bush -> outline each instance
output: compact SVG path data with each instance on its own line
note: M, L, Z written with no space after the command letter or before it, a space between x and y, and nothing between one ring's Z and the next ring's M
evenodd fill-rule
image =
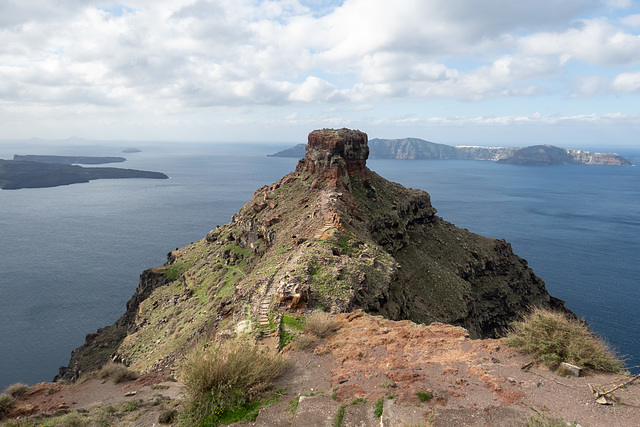
M1 394L0 395L0 418L5 415L5 414L13 405L15 401L14 397L7 393L3 393Z
M173 424L175 421L177 417L177 412L175 409L165 410L162 414L159 415L158 422L161 424Z
M16 398L28 391L29 387L28 385L21 383L16 383L7 387L4 391L4 393L8 394L15 398Z
M543 309L535 309L521 321L514 323L504 342L508 345L530 355L536 362L540 362L550 367L554 368L562 362L566 362L596 371L619 372L624 365L609 347L594 334L590 331L586 324L567 318L564 314Z
M298 350L304 350L308 349L313 346L314 343L316 342L317 338L312 336L306 335L305 335L297 337L294 341L295 343L295 348Z
M135 371L131 370L124 365L120 364L109 363L102 368L97 374L98 378L103 379L111 379L114 383L118 383L126 381L135 380L139 378L139 373Z
M305 323L304 332L312 334L322 338L326 337L334 333L339 329L340 325L330 314L318 310L308 317Z
M77 412L71 412L51 422L53 426L70 427L84 427L89 426L92 422L91 418L82 415Z
M208 416L218 420L225 411L233 411L239 407L247 404L252 401L271 384L274 379L284 372L286 366L282 357L272 354L265 350L259 348L245 339L232 339L221 345L192 353L182 367L182 378L187 396L185 410L180 414L181 422L188 425L200 425Z

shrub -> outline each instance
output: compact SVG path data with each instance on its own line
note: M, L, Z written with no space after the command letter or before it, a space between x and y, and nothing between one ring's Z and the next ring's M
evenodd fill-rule
M141 400L131 400L122 404L122 411L127 412L133 412L139 409L141 404Z
M111 405L106 406L97 408L93 411L93 425L100 427L109 427L115 424L117 409Z
M312 334L322 338L326 337L336 332L340 328L339 322L336 321L333 316L325 312L319 311L309 316L306 321L304 329L304 332Z
M5 393L1 393L3 394L0 394L0 418L12 407L15 401L15 398L9 394Z
M188 425L201 424L206 417L213 416L218 419L225 411L232 411L252 401L264 390L285 370L285 363L281 356L270 353L264 349L260 349L246 339L232 339L221 345L192 353L182 366L182 377L187 397L185 406L186 410L180 414L181 422Z
M4 391L4 393L8 394L15 398L16 398L28 391L29 387L28 385L21 383L16 383L7 387Z
M312 336L304 335L300 336L295 339L295 348L298 350L304 350L309 349L316 341L318 339Z
M82 427L89 426L92 422L91 418L82 415L77 412L71 412L57 419L51 423L55 426L74 427Z
M174 423L177 417L177 410L173 409L172 409L164 411L162 414L159 415L158 422L161 424L170 424Z
M597 371L614 372L620 371L623 365L612 350L594 334L590 331L586 324L567 318L564 314L543 309L535 309L521 321L514 323L504 342L508 345L529 355L536 361L553 368L562 362L566 362Z
M98 378L103 379L111 379L114 383L118 383L131 380L135 380L139 378L139 373L135 371L131 370L124 365L121 364L109 363L102 368L97 374Z

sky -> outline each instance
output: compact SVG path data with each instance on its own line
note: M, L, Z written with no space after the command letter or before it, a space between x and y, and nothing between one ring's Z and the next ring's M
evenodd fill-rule
M372 138L418 138L454 145L527 145L548 143L572 148L640 147L640 1L622 0L332 0L125 0L118 2L99 0L0 0L0 140L38 138L59 139L73 136L98 140L141 140L230 142L303 142L313 129L346 127L363 130Z

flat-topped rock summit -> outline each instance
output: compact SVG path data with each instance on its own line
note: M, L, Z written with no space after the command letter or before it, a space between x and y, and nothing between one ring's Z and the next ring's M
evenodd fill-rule
M60 369L60 378L72 379L113 359L145 372L171 371L181 362L187 350L246 332L260 339L274 336L272 345L279 347L278 334L282 316L322 310L336 314L360 310L394 320L405 320L426 324L436 321L464 327L472 338L498 337L532 305L568 311L563 302L548 295L543 282L504 240L485 237L460 229L437 215L428 193L385 180L366 166L369 151L367 135L361 131L324 129L310 132L305 156L293 171L275 183L259 188L227 225L218 226L200 240L168 254L166 265L143 271L137 290L118 322L88 335L84 345L73 352L69 366Z

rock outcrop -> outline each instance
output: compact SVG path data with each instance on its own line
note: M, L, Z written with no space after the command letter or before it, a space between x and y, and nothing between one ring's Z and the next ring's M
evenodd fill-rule
M141 371L158 371L174 368L187 349L231 336L238 331L251 331L258 336L277 332L282 313L303 313L318 309L338 313L359 309L395 320L406 319L425 324L437 321L465 327L472 338L500 336L511 322L533 305L565 310L563 302L550 296L543 283L504 240L484 237L456 227L437 216L428 193L387 181L366 167L368 148L366 133L347 129L323 130L310 133L305 155L294 171L275 183L259 188L228 224L215 228L203 239L170 253L166 265L144 272L138 290L127 306L127 312L116 324L88 336L86 345L74 351L69 367L61 370L61 378L75 378L79 372L92 369L110 358L126 363Z

